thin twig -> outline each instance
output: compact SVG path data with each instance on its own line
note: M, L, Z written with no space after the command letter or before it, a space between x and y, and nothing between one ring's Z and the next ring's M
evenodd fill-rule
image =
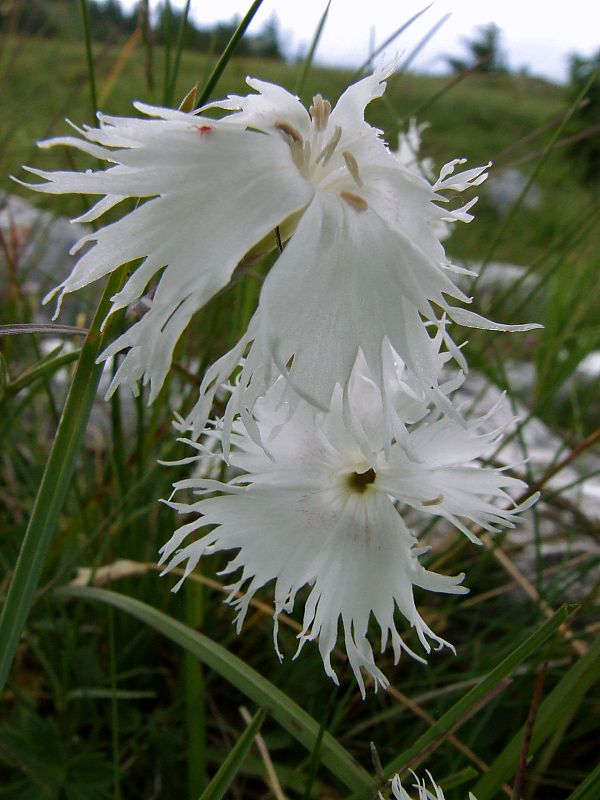
M462 725L494 699L512 683L512 679L507 677L501 680L494 686L481 698L467 709L464 714L460 717L450 726L449 730L445 731L428 743L407 763L398 768L398 773L402 773L409 768L413 769L417 768L420 764L425 759L438 748L441 742L448 739L450 734L458 730Z
M487 533L483 532L480 536L482 541L491 552L494 557L523 590L537 605L547 619L551 619L555 612L549 604L541 598L537 590L516 565L501 548L496 547L492 537ZM575 635L569 626L564 623L557 630L565 638L578 656L584 656L588 650L587 642L575 638Z
M511 577L538 606L544 615L549 619L554 615L554 611L548 603L541 598L538 591L517 566L501 548L497 546L491 536L479 526L471 529L474 534L479 537L495 558ZM600 440L600 427L589 435L543 475L541 479L533 484L517 498L514 504L518 505L526 500L542 488L553 477L564 468L568 466L582 454ZM559 633L566 638L572 648L578 656L583 656L588 650L587 643L575 637L574 633L568 625L564 624L558 628Z
M471 67L461 72L446 83L437 91L425 101L403 118L403 123L406 118L417 117L447 92L462 81L467 77L475 73L485 64L490 60L492 53L485 55L480 59Z
M560 461L558 462L545 473L542 478L527 489L516 502L519 504L541 489L548 481L564 468L568 466L584 452L592 447L596 442L600 441L600 426L587 436Z
M525 727L519 762L513 787L512 800L517 800L521 797L526 775L528 757L534 725L537 714L542 698L544 681L548 666L548 661L542 663L537 672L531 701Z
M416 702L392 685L387 688L387 692L430 726L434 725L436 720ZM483 773L489 771L489 766L479 756L452 733L450 733L446 738L456 749L464 755ZM511 787L505 783L502 788L505 794L510 798L512 793Z
M258 731L255 736L255 743L262 759L265 767L267 782L276 800L289 800L283 791L279 781L263 737ZM244 705L238 708L240 714L247 725L251 723L252 718L248 710Z

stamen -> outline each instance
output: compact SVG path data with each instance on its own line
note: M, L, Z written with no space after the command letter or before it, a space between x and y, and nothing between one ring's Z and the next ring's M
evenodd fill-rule
M432 499L422 501L422 505L425 506L432 506L441 504L444 500L444 496L441 494L436 497Z
M275 121L274 127L279 130L287 136L291 138L292 141L298 144L303 143L303 138L296 128L288 122L282 121Z
M313 105L309 108L309 112L317 131L322 132L326 127L331 111L331 105L329 101L323 99L321 95L317 94L313 99Z
M346 191L340 192L340 197L344 200L356 210L360 212L365 212L368 208L368 204L366 200L362 197L354 193Z
M322 161L322 165L325 166L328 161L331 157L340 140L342 132L342 128L339 126L335 126L334 132L328 143L321 150L317 157L316 162Z
M346 166L357 186L362 187L363 183L362 179L360 176L358 164L356 159L351 152L347 151L343 151L342 154L346 164Z

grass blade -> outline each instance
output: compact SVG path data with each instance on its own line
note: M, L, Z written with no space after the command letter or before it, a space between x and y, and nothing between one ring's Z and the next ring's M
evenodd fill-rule
M580 106L582 101L598 76L599 70L595 70L584 87L569 107L556 128L521 192L505 217L490 245L488 250L481 264L478 275L472 279L468 292L469 294L473 293L475 286L493 259L499 245L512 223L530 189L534 184L540 172L553 151L556 143L573 115Z
M302 71L297 82L294 90L296 94L300 95L302 91L309 71L313 61L315 52L321 37L328 15L332 0L328 0L327 5L320 19L312 39L311 44L303 65Z
M51 357L46 357L38 362L29 369L22 373L15 379L6 383L3 394L13 396L37 380L47 378L55 372L79 358L81 352L80 348L66 353L57 354L57 351L52 352Z
M181 57L183 46L183 41L185 30L188 20L191 0L186 0L186 2L180 22L178 30L173 59L173 67L169 85L166 94L165 105L169 107L172 105L175 92Z
M205 87L198 100L198 105L201 106L207 102L241 39L264 0L254 0L250 8L242 20L231 38L208 79Z
M138 600L111 591L89 587L64 587L55 591L58 596L103 602L121 609L143 622L185 649L260 706L266 708L271 716L296 739L310 751L314 749L318 739L320 726L312 717L274 685L240 659L212 640L160 611ZM374 780L330 734L324 732L320 750L322 763L351 791L364 798L371 797L376 789Z
M10 336L22 334L28 334L39 333L52 336L67 335L81 335L85 336L88 332L87 329L75 326L50 323L39 324L31 323L17 323L13 324L0 325L0 336Z
M206 752L207 748L206 727L206 704L203 666L190 652L185 652L182 665L185 700L185 714L187 749L188 796L196 799L207 784ZM185 588L185 602L186 622L191 628L202 629L205 612L205 586L191 582Z
M254 739L266 716L266 708L260 708L220 767L201 796L199 800L221 800L238 772Z
M430 9L433 3L430 3L415 14L405 22L388 37L368 58L356 71L353 75L350 82L352 82L359 78L372 63L377 56L382 52L400 35L414 22L423 14Z
M579 786L566 800L594 800L600 795L600 762L596 767Z
M27 528L0 618L0 693L4 687L23 627L30 609L45 559L72 476L102 371L102 366L96 364L96 359L117 322L117 318L110 321L101 335L100 326L108 311L111 297L120 289L123 272L122 268L111 275L81 351L81 356L73 378Z
M566 605L560 608L549 621L512 651L503 661L466 694L433 725L410 747L400 754L384 767L384 773L389 776L398 771L403 771L414 764L416 758L435 741L442 743L457 721L463 717L491 691L503 681L561 626L574 608ZM481 797L492 796L481 792ZM518 743L520 748L521 738Z
M96 83L95 74L89 17L88 0L80 0L80 7L85 46L90 94L90 98L92 107L92 115L95 120L98 108Z
M561 718L566 714L572 714L574 709L582 700L587 691L600 677L600 639L597 639L585 655L577 660L542 703L539 708L531 739L530 751L533 755L559 726ZM523 739L524 728L521 728L497 758L490 766L490 770L481 778L472 790L477 797L492 797L498 789L506 780L511 778L516 768Z

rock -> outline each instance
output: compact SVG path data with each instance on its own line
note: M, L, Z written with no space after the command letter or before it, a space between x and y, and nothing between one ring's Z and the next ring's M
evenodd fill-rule
M569 558L581 557L587 563L597 561L600 554L598 535L600 528L600 467L600 453L590 449L545 482L541 490L541 497L536 509L538 529L536 534L531 511L525 516L522 523L508 533L507 541L512 548L511 556L524 574L534 583L538 558L538 543L535 536L540 536L539 551L543 569L558 564ZM464 400L473 413L481 414L497 405L498 409L493 418L494 425L507 425L506 431L493 458L493 463L500 465L517 465L516 469L530 483L540 481L551 467L567 456L571 448L539 419L529 416L526 408L518 403L515 408L498 388L481 375L470 373L454 398L459 401ZM595 575L591 569L582 581L569 587L569 593L560 599L580 600L590 591L598 577L597 563Z
M520 196L528 181L528 177L516 168L508 168L490 171L490 177L485 187L485 195L496 209L501 212L507 211ZM534 210L540 207L542 200L542 192L538 185L533 184L529 189L522 203L521 207L527 210Z
M70 273L77 259L68 253L73 245L84 235L90 231L82 225L73 223L66 217L56 217L51 212L40 209L20 197L6 194L0 198L0 228L10 254L10 268L17 270L19 283L23 293L41 298ZM78 313L83 310L91 311L97 292L78 293L79 299L74 302L65 302L60 322L73 324ZM48 307L42 307L36 321L49 320L55 309L51 303ZM0 263L6 262L5 254L0 251Z

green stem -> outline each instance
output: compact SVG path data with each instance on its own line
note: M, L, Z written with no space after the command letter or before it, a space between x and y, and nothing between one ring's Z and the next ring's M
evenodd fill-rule
M42 569L71 480L103 367L95 362L113 326L108 324L104 333L100 334L100 326L108 311L111 297L121 286L123 270L119 270L111 275L82 349L81 354L65 404L36 498L31 517L20 550L11 583L0 618L0 693L3 689L37 588Z
M109 645L110 669L111 691L111 716L112 738L113 782L113 794L114 800L121 800L120 767L120 747L119 720L117 688L116 651L115 646L114 613L112 608L108 608L108 623Z
M322 35L328 15L332 0L329 0L316 28L309 50L304 62L303 68L295 87L294 92L299 95L302 93L307 76L313 61L315 52Z
M80 0L80 6L86 54L90 92L93 115L94 120L98 109L97 100L97 95L91 36L91 32L89 20L88 0Z
M198 798L207 784L206 743L206 717L203 666L191 653L185 651L183 659L183 668L187 738L188 794L191 800ZM204 620L204 589L202 585L190 582L185 588L186 621L189 626L195 629L201 628Z
M235 31L212 72L198 101L198 106L204 105L210 97L225 68L248 27L262 3L262 0L255 0Z
M180 61L183 48L183 40L186 26L188 22L189 13L191 0L186 0L186 4L183 11L177 35L173 64L173 68L170 79L166 101L167 108L172 105L176 87L180 64Z

